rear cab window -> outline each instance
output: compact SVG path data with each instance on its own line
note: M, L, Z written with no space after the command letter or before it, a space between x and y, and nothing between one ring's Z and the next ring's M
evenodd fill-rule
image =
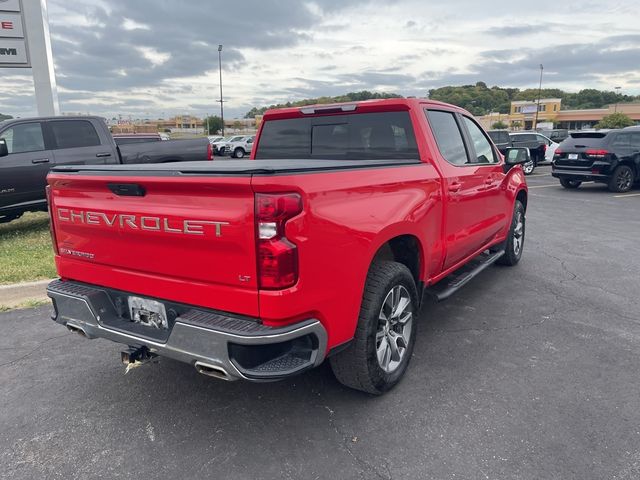
M391 112L361 113L305 117L290 119L277 119L265 121L255 156L256 159L280 159L323 158L337 160L382 159L420 159L410 116L408 111Z

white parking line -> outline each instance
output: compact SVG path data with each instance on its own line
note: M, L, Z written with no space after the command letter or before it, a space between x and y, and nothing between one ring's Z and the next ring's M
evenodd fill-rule
M541 188L554 187L558 187L559 185L557 182L556 184L544 185L540 185L530 186L527 188L532 189Z
M545 173L547 174L532 174L527 177L537 177L550 176L553 174L549 173Z
M618 195L614 195L614 198L624 198L631 197L640 196L640 193L634 193L632 194L626 194ZM531 188L530 186L529 188Z

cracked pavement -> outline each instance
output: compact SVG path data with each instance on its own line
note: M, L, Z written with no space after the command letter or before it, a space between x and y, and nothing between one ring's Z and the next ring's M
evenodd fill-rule
M88 341L49 321L49 307L0 314L0 465L5 479L57 478L70 479L114 478L335 479L636 479L640 473L640 317L637 310L640 287L640 198L615 198L600 185L586 185L575 191L565 191L559 185L531 190L524 259L516 268L491 267L444 304L428 303L422 312L413 361L401 385L378 399L339 386L326 365L284 382L262 384L226 383L198 375L192 367L165 358L125 375L119 360L120 346L103 340ZM557 183L543 166L528 183L542 186Z

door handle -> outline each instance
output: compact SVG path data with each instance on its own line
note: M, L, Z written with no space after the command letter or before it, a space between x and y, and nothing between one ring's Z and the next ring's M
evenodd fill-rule
M488 185L492 185L493 183L493 178L491 177L487 177L484 182L484 183Z
M96 153L96 157L110 157L111 155L111 153L107 152Z
M38 159L34 159L30 162L33 164L38 164L49 163L50 160L47 158L42 158Z
M460 191L462 187L462 184L457 182L455 182L450 184L449 183L448 189L449 191L454 193Z

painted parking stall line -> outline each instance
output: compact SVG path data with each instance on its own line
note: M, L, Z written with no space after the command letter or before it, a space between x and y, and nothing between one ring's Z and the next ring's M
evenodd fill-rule
M640 193L630 193L632 194L628 194L614 195L614 198L622 198L635 197L640 196Z

